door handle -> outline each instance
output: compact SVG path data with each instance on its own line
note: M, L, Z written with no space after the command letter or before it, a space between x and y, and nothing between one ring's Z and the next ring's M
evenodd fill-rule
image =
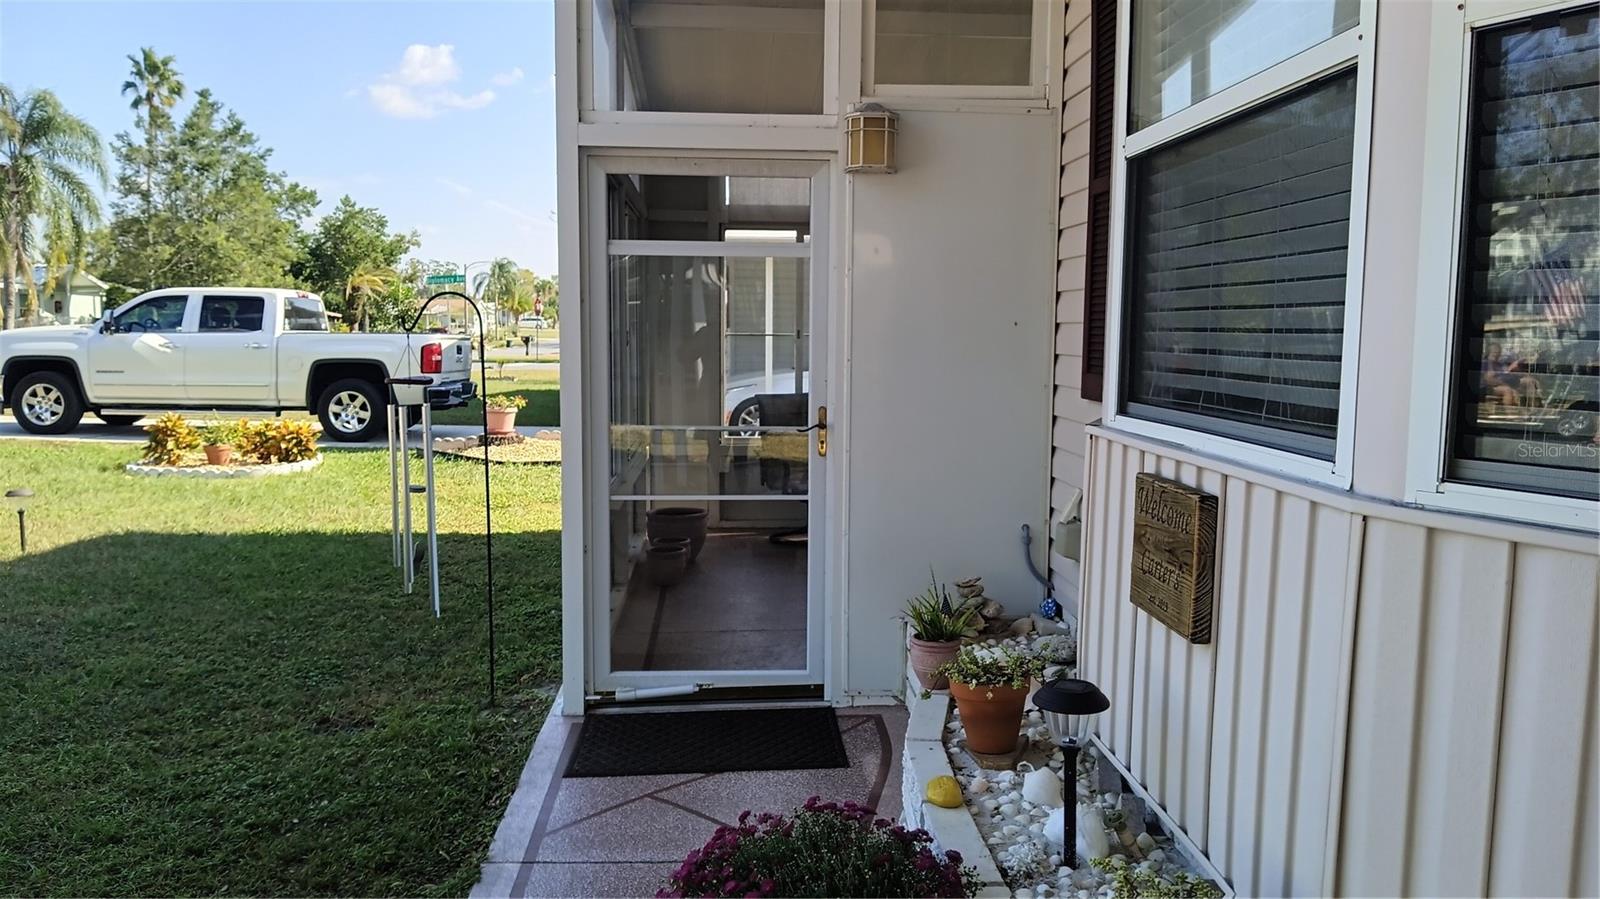
M817 432L817 441L818 455L825 457L827 453L827 406L818 406L817 421L809 427L797 429L797 433Z
M266 344L258 342L248 342L244 344L244 348L258 350L266 348Z

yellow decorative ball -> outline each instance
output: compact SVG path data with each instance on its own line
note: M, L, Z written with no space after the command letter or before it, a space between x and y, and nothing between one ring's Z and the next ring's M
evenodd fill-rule
M925 793L927 801L937 806L945 808L957 808L963 805L962 791L959 783L953 776L942 775L931 779L927 784Z

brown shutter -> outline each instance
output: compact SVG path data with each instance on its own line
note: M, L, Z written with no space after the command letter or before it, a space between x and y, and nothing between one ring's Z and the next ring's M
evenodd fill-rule
M1114 147L1117 0L1092 0L1090 61L1091 65L1090 167L1087 205L1087 256L1085 270L1081 394L1085 399L1101 401L1106 361L1106 316L1111 218L1111 187Z

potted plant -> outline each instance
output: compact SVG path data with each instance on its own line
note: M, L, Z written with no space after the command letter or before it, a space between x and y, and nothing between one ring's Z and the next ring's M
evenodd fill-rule
M208 464L220 466L230 464L234 449L242 434L242 429L239 423L229 422L216 422L202 428L200 432L201 441Z
M488 422L487 426L490 435L508 435L515 432L515 420L517 411L525 407L526 399L519 394L494 394L486 398Z
M1041 665L1037 657L999 644L970 644L961 648L954 659L941 668L941 673L949 678L951 695L956 700L971 751L988 754L1001 754L1016 750L1024 708L1029 692L1030 680L1040 672Z
M852 802L837 804L812 797L791 815L741 813L736 826L721 825L703 847L692 851L671 875L667 886L656 893L657 897L776 897L795 896L902 897L971 897L981 886L975 869L965 865L957 850L938 851L928 831L910 829Z
M950 682L939 670L955 658L976 611L976 606L968 604L958 606L952 599L947 588L930 573L930 587L922 594L908 601L904 616L912 631L909 646L911 666L924 690L944 690Z

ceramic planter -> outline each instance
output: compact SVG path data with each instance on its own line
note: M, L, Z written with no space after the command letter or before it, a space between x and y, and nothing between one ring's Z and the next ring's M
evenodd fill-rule
M692 562L698 557L705 543L707 530L707 510L687 507L665 507L651 510L647 514L647 535L653 544L663 538L688 538L690 542L688 561Z
M671 586L679 582L684 576L688 561L688 553L685 547L679 544L652 544L646 551L645 561L647 578L658 586Z
M957 703L967 738L968 747L975 752L990 754L1002 754L1014 751L1017 747L1025 703L1029 694L1027 688L1017 688L1007 685L985 686L970 686L957 682L950 682L950 693Z
M679 546L684 550L686 563L693 560L689 557L692 551L692 545L691 540L687 537L658 537L650 541L650 546L655 547Z
M928 690L942 690L949 686L948 678L937 673L938 669L955 658L959 651L961 640L941 641L927 641L912 637L909 642L909 650L911 665L923 689Z
M230 464L233 449L232 445L223 445L205 445L204 451L208 464L218 466Z
M515 432L516 409L498 409L491 407L487 411L487 427L490 435L507 435Z

